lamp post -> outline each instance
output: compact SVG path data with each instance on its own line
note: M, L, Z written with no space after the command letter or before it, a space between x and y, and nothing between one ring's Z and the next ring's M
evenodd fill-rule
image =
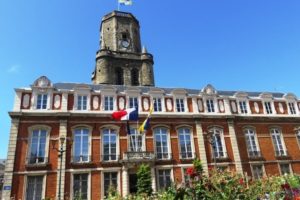
M215 135L214 131L210 131L208 132L204 132L204 133L206 136L208 140L208 141L210 144L213 152L212 153L213 155L214 167L216 170L216 158L214 149L215 141Z
M62 165L63 153L67 150L63 148L64 143L66 139L65 137L61 137L59 138L60 144L61 142L60 148L56 148L55 146L55 142L54 140L52 144L53 148L54 149L59 153L58 157L60 158L60 162L59 177L58 195L58 200L61 200L61 183L62 169Z

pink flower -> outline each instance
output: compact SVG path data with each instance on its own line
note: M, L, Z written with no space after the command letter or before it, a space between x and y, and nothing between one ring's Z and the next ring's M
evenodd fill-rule
M191 168L187 168L186 172L188 174L186 175L193 176L195 172L193 167L189 167Z

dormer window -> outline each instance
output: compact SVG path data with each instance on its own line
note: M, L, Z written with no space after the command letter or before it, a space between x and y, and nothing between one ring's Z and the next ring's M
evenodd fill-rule
M206 100L207 112L211 113L215 112L214 103L213 99L208 99Z
M38 94L37 96L37 100L36 109L47 109L47 103L48 95L46 94Z
M265 110L266 110L266 114L272 114L273 113L272 108L271 102L264 102Z
M154 103L154 112L161 112L162 111L162 107L161 98L157 97L155 98L153 98L153 103L154 101L153 105Z
M293 102L289 102L288 105L290 114L295 115L296 113L295 104Z
M242 114L247 114L248 113L247 108L247 102L245 101L239 101L239 106L241 115Z
M185 112L184 101L184 99L176 99L176 108L177 112Z
M85 95L78 95L77 98L77 110L87 110L87 96Z
M136 97L130 97L129 100L129 108L137 108L138 106L138 98Z

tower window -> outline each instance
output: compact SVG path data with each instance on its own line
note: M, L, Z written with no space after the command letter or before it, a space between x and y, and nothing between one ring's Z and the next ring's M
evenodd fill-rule
M127 40L128 37L126 33L122 33L122 38L123 40Z
M116 71L115 75L116 73L116 85L123 85L124 84L123 69L119 68L117 68Z
M131 72L131 82L133 86L135 86L139 85L139 70L135 68L135 70L134 68Z

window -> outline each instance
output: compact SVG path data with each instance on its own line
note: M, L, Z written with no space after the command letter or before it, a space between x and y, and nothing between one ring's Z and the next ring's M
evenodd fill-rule
M294 103L290 102L291 103L288 103L290 114L294 114L292 115L296 114L295 106Z
M80 129L75 129L74 134L74 149L73 162L88 162L89 160L89 138L89 130L86 128L78 128Z
M209 112L210 113L215 112L214 106L214 102L213 99L208 99L206 100L207 112Z
M189 128L181 128L177 131L179 131L179 135L180 149L180 154L182 159L186 159L193 158L192 143L191 133Z
M184 101L184 99L176 99L176 108L177 112L185 112Z
M117 154L116 156L117 148L117 134L115 130L111 129L104 129L103 132L103 160L106 161L112 161L117 160Z
M271 133L273 144L275 148L275 155L278 156L286 156L286 153L283 141L282 140L282 136L280 131L278 130L280 129L273 128L275 129L271 129Z
M27 176L27 180L26 195L26 200L42 200L43 196L43 181L44 177L42 176Z
M38 94L37 97L37 102L36 109L47 109L47 101L48 95L46 94Z
M111 96L105 96L104 101L105 101L104 104L104 110L107 111L113 111L113 97Z
M138 98L136 97L130 97L129 100L129 108L137 108L138 106Z
M259 157L261 156L259 150L258 145L257 147L256 135L254 131L255 130L249 129L245 129L244 132L246 140L246 141L248 152L249 157Z
M226 152L224 140L223 136L223 132L222 130L217 128L214 128L209 131L213 133L212 138L213 157L214 159L218 158L222 158L227 157Z
M239 103L240 113L245 114L249 113L247 111L247 105L246 101L239 101Z
M117 189L117 182L118 184L117 177L117 172L105 172L104 174L103 172L104 180L104 195L107 196L108 194L109 189L112 187L115 189Z
M154 104L154 112L161 112L162 110L161 98L153 98Z
M187 169L189 168L182 168L182 176L183 174L182 178L183 182L187 184L189 183L191 179L190 178L190 177L187 173Z
M139 152L143 151L143 134L139 134L137 133L137 129L130 129L129 142L129 150L132 152Z
M73 177L73 199L77 199L86 200L88 199L88 174L74 174Z
M273 113L272 109L271 102L265 102L264 105L265 105L265 109L267 114L272 114Z
M123 69L121 68L117 68L116 71L115 75L116 73L116 84L119 85L123 85L124 83Z
M131 75L131 82L133 86L138 86L139 84L139 70L135 68L133 70L132 68Z
M263 177L263 172L264 174L263 169L263 165L252 165L252 175L254 178L255 179L259 179Z
M77 98L77 110L87 110L87 96L78 95Z
M169 159L170 157L169 151L168 138L168 130L165 128L155 128L154 131L155 138L156 156L157 159Z
M33 164L44 163L46 162L46 158L45 154L47 137L47 131L43 129L38 129L32 131L30 147L30 152L28 160L29 161L28 164Z
M282 163L281 165L280 163L280 169L281 175L290 174L291 173L290 168L290 164L286 163Z
M296 133L296 136L298 141L298 145L300 145L300 129L298 129Z
M171 170L169 169L161 169L159 170L158 171L158 176L159 188L162 189L166 189L171 186Z

